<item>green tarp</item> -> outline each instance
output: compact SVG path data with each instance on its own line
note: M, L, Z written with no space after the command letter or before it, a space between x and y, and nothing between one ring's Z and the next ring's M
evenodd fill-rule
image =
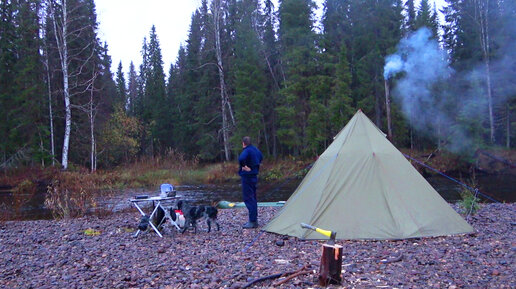
M298 187L272 221L263 228L265 231L297 237L301 239L323 239L324 237L316 232L300 228L300 223L304 223L327 230L337 231L337 239L397 239L470 233L475 230L458 214L446 202L391 143L385 136L362 112L358 111L345 127L341 130L332 143L319 158Z

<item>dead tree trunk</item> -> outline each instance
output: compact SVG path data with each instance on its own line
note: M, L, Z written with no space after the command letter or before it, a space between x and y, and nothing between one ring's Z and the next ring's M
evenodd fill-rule
M49 109L50 141L52 160L52 166L56 165L55 164L55 154L54 133L53 117L52 98L51 79L50 75L49 56L49 51L48 44L45 40L46 59L45 60L46 71L47 77L48 97L49 105L48 103Z
M388 127L388 138L391 142L393 141L392 128L391 120L390 99L390 91L388 81L388 79L385 79L384 83L385 87L386 107L387 129Z
M93 76L91 81L90 90L90 97L88 105L88 115L90 126L90 138L91 142L90 161L91 163L90 168L91 172L97 171L96 170L96 141L94 132L96 111L94 104L94 87L96 76L97 76L95 72L93 72Z

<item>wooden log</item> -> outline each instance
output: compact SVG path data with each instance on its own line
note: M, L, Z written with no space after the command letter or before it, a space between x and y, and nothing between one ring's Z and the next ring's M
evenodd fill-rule
M342 268L342 246L334 244L323 244L322 249L322 254L319 273L319 285L324 286L331 284L341 284L342 278L341 272Z

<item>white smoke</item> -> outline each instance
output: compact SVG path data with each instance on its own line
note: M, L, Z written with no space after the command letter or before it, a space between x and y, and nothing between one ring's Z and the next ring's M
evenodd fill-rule
M392 54L394 55L389 55L386 59L386 63L384 67L384 79L389 79L389 75L397 73L400 72L403 68L403 61L400 55L396 54Z
M434 82L440 78L443 74L448 74L448 66L444 52L440 49L437 41L431 38L432 34L428 28L422 27L411 35L401 40L398 46L398 51L394 54L387 56L384 68L384 78L387 79L392 75L400 72L404 72L408 73L415 72L419 73L421 77L427 79L427 82ZM414 78L411 75L408 79Z
M392 94L395 101L401 108L410 125L419 132L442 140L447 149L456 152L473 149L473 138L480 139L485 138L487 113L486 71L484 63L479 63L474 69L457 74L449 67L446 55L436 40L431 38L431 31L424 27L400 41L396 53L388 56L384 67L384 79L397 77ZM508 49L500 48L501 55L498 61L491 61L491 74L493 93L496 96L494 106L504 106L508 96L516 94L515 48L516 39L503 43Z
M400 105L404 114L409 120L411 126L420 131L430 132L434 134L442 131L441 125L450 121L450 118L444 113L443 109L444 103L441 103L441 95L438 94L437 84L450 77L453 73L446 60L446 54L441 50L437 41L431 38L432 34L428 28L423 27L407 37L401 40L396 53L388 56L384 68L384 78L388 79L399 73L402 77L397 81L392 93L394 99Z

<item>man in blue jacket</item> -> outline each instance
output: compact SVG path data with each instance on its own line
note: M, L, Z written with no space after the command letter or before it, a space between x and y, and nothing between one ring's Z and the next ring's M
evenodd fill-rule
M239 174L241 177L243 197L243 200L249 212L249 222L243 225L243 229L254 228L258 228L257 215L257 205L256 188L260 164L263 158L262 154L256 147L251 144L251 138L248 136L244 136L242 142L243 150L239 157L239 166L240 164Z

